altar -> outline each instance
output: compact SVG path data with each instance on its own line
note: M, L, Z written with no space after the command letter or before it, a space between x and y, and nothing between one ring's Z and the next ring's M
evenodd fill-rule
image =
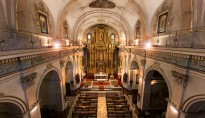
M101 81L108 80L108 78L106 73L98 73L94 74L94 80L97 81Z

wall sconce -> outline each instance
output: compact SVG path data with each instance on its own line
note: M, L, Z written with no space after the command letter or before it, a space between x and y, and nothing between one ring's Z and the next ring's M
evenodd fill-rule
M145 49L148 49L152 47L152 44L149 42L148 41L145 45Z
M60 48L61 44L60 46L60 43L56 42L54 44L54 48L57 48L55 49Z

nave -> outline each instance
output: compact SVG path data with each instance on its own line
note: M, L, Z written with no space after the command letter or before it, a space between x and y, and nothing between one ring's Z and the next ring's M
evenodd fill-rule
M82 92L78 95L77 94L76 99L72 107L73 107L69 114L68 118L137 118L136 114L135 114L133 105L131 103L130 98L121 92L120 91L114 92L115 91L109 92L102 92L98 91L98 92L93 91L85 92L86 91Z

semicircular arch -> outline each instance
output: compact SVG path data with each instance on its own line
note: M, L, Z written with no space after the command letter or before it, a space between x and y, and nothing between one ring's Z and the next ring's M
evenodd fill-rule
M164 79L167 85L169 93L169 99L173 98L171 97L172 95L172 91L170 83L168 78L161 67L160 68L159 64L156 63L153 65L145 71L143 79L146 81L146 78L149 72L154 70L155 71L156 71L160 73Z
M39 99L39 95L41 84L43 80L46 76L48 73L53 71L57 73L59 77L59 81L61 82L62 78L60 75L61 75L59 70L57 68L53 67L53 68L48 69L44 72L39 81L37 86L36 93L36 97L38 101ZM62 91L62 90L61 89L61 91Z

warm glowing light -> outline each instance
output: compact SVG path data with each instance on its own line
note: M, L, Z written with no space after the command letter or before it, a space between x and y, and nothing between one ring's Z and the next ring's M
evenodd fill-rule
M66 40L66 46L70 45L69 44L69 40Z
M175 114L179 113L178 112L176 108L171 104L170 107L171 111Z
M54 43L54 48L59 48L60 46L60 44L58 43Z
M148 49L152 47L152 44L149 42L148 41L145 45L145 48Z
M37 104L31 111L31 113L35 112L37 109Z

